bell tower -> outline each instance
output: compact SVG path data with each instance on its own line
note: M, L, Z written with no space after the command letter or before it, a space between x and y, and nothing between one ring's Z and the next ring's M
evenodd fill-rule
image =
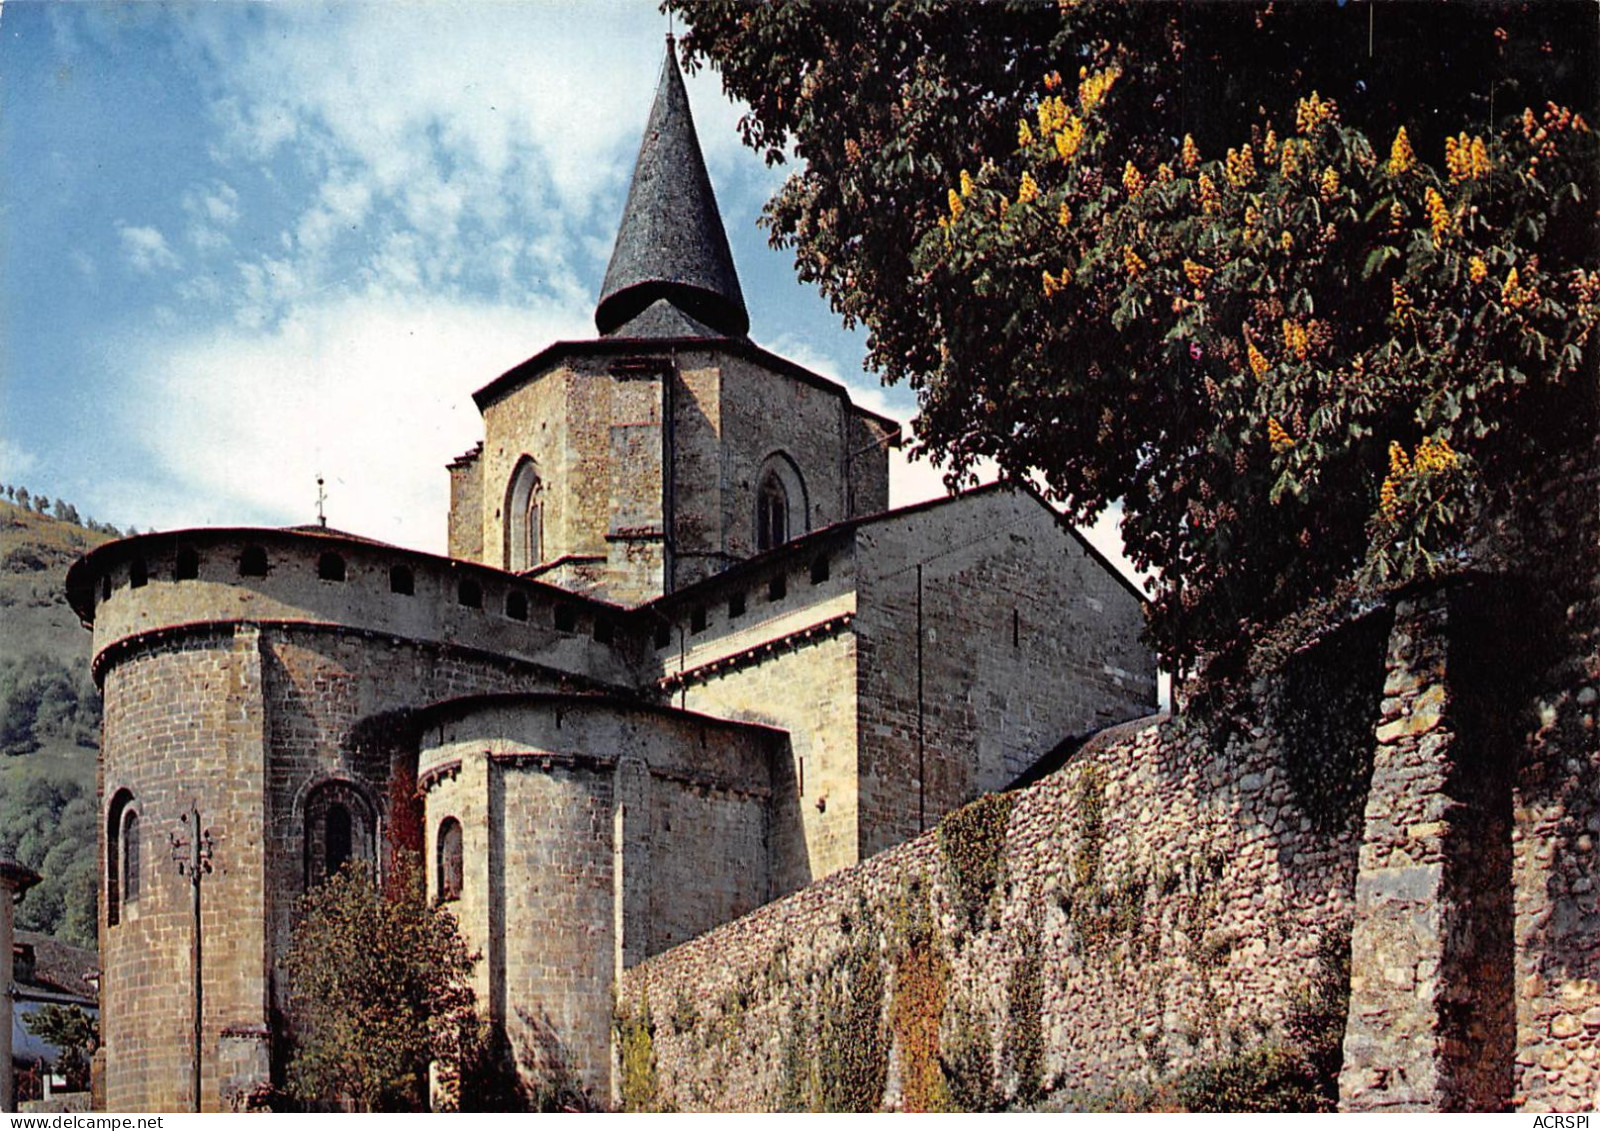
M474 394L485 423L484 445L451 463L450 553L625 604L647 602L815 528L887 508L887 447L899 439L896 423L854 407L845 388L760 348L749 339L749 316L670 38L594 317L598 338L556 343Z

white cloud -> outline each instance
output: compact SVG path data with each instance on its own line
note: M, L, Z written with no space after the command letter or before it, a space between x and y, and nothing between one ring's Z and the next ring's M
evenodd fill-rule
M134 380L122 412L129 415L136 443L148 456L145 475L125 482L126 501L108 497L104 505L161 527L243 523L290 524L314 519L317 475L326 478L330 525L416 548L443 552L448 493L444 464L481 438L481 423L469 394L556 337L582 336L588 310L552 309L540 314L499 305L401 297L375 290L368 294L297 303L270 329L226 328L178 338L150 338L134 354Z
M15 478L30 473L38 464L37 455L4 437L0 437L0 477L9 482L14 482Z
M171 250L161 232L155 227L120 225L118 231L125 257L132 268L141 273L150 274L159 269L175 269L181 265L179 259Z

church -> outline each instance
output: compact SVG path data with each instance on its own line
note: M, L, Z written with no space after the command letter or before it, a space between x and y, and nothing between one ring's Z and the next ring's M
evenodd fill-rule
M100 944L105 1096L109 1110L230 1110L282 1079L294 1028L292 992L281 966L299 896L350 860L388 870L402 851L421 856L431 897L450 906L475 952L477 1002L514 1051L554 1055L601 1106L612 1101L612 990L621 971L931 828L965 802L1012 784L1064 741L1155 710L1157 689L1138 590L1028 489L998 485L889 510L889 449L901 442L897 423L853 404L846 388L756 345L670 43L588 340L555 342L476 391L484 440L449 464L448 555L421 553L322 527L193 529L143 534L95 549L71 569L68 598L94 636L93 672L103 691ZM203 1008L191 993L191 883L168 860L192 806L211 835L201 908ZM198 1030L199 1096L189 1080Z

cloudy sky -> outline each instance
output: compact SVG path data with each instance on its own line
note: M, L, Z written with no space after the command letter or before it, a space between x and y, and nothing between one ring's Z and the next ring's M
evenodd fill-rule
M0 479L69 499L85 514L142 529L211 524L290 524L315 518L317 475L326 476L329 521L340 528L426 550L443 550L448 461L482 437L471 392L555 339L593 337L592 313L664 51L667 20L649 0L544 0L540 2L52 4L11 0L0 5ZM723 99L716 77L703 71L687 84L759 344L849 385L857 402L909 422L915 399L861 371L862 337L844 331L817 292L795 283L789 255L769 249L755 220L782 176L738 143L739 107ZM925 464L900 465L893 480L896 506L939 493L938 475Z

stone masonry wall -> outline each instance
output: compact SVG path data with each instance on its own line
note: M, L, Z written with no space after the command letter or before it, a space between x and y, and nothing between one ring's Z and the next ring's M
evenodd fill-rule
M1190 724L1129 724L1126 737L1084 751L1069 767L1008 798L986 800L946 819L945 826L630 970L619 985L621 1103L666 1103L686 1110L845 1106L905 1108L1024 1103L1049 1095L1060 1105L1103 1103L1253 1048L1283 1042L1292 1019L1339 987L1355 887L1355 810L1344 804L1334 814L1262 727L1221 743Z
M862 856L869 855L929 828L944 814L984 792L1005 788L1060 741L1156 710L1154 659L1138 641L1143 625L1142 603L1117 574L1059 526L1050 510L1026 494L990 490L865 525L858 530L859 596Z
M206 949L206 989L202 1100L206 1110L217 1110L219 1094L233 1083L266 1079L270 975L264 938L267 872L263 856L266 761L259 634L243 627L177 640L107 672L102 753L104 798L128 789L139 818L141 866L139 898L124 902L112 924L102 888L100 919L103 1039L106 1053L107 1105L117 1111L188 1109L192 1017L190 883L172 867L167 834L189 831L177 819L193 803L217 840L217 870L206 882L202 924ZM107 851L102 830L101 861L104 870Z

